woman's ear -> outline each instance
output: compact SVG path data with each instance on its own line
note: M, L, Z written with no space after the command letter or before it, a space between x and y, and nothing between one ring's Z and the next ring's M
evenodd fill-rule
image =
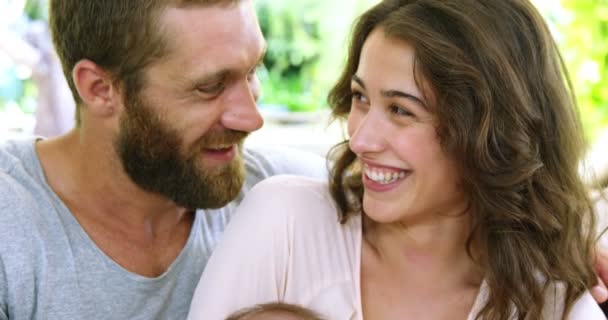
M83 102L83 107L81 112L91 112L94 116L107 117L114 115L117 111L120 101L120 96L115 84L109 72L108 72L90 60L84 59L76 63L72 71L72 75L75 86Z

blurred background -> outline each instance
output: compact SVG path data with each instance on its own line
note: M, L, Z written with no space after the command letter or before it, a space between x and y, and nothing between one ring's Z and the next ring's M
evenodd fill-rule
M263 86L260 109L266 120L264 128L252 135L249 144L274 144L290 146L324 154L331 145L343 138L343 129L339 123L329 124L326 94L339 73L346 53L348 35L355 17L378 0L301 0L297 1L279 0L255 0L262 29L268 41L268 51L259 74ZM0 0L0 140L34 134L52 136L68 131L73 125L73 104L51 44L47 26L47 0ZM559 44L572 78L590 146L588 164L595 169L588 172L608 172L608 0L534 0L537 6L548 22Z

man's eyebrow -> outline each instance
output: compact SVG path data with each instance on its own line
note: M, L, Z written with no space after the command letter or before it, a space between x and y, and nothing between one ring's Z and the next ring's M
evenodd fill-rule
M429 110L423 98L417 96L413 94L398 90L382 90L381 95L388 98L396 97L403 98L410 100L418 104L424 108L424 109ZM353 75L350 79L360 85L363 89L367 89L366 88L364 81L356 75Z
M222 69L201 77L194 82L198 85L205 83L217 81L221 79L224 79L235 73L235 70L231 69ZM265 43L264 48L261 53L256 63L256 66L260 65L263 61L266 54L267 47L267 43Z
M233 73L233 71L229 69L221 69L210 74L202 76L203 77L198 78L195 82L196 85L200 85L205 83L217 81L227 78L229 75Z

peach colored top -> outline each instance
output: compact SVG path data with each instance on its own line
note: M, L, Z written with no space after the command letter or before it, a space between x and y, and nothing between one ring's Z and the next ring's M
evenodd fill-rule
M190 320L222 320L235 311L258 304L279 301L296 304L309 308L332 320L362 320L362 311L360 295L360 270L362 234L361 218L351 218L345 225L338 222L336 207L328 192L327 182L294 176L277 176L261 182L252 189L238 209L208 263L195 292L188 318ZM606 319L588 292L577 301L568 319ZM561 319L562 305L554 302L561 300L563 290L557 285L551 287L558 290L548 290L544 319ZM473 320L488 293L487 285L483 284L468 319Z

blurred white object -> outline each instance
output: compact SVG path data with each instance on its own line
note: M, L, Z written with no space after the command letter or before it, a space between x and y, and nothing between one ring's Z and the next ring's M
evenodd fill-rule
M33 133L33 129L35 124L35 120L33 116L24 113L15 102L11 103L9 102L6 106L4 111L0 113L0 142L11 139L20 138L27 136L31 136Z
M38 89L36 116L36 125L34 129L35 134L47 137L56 136L67 132L74 126L75 118L75 106L72 95L62 70L61 64L54 50L49 30L46 23L40 21L32 23L26 36L27 41L39 51L41 58L39 62L32 70L32 77Z
M7 56L24 70L31 70L31 77L37 88L38 92L36 99L37 104L36 111L36 122L34 130L35 134L47 137L57 136L70 130L74 125L74 118L75 108L72 96L63 74L60 62L55 53L48 26L45 21L27 21L25 30L16 32L11 24L17 24L18 20L23 18L22 12L24 1L13 1L6 5L0 17L12 19L0 20L0 52Z
M585 161L581 169L583 177L586 183L590 185L595 185L608 182L608 128L605 128L598 136L595 142L591 147L587 154Z
M603 231L608 228L608 189L605 189L601 192L595 192L592 194L592 198L595 204L596 214L598 218L598 232L600 233L601 237L599 242L603 247L608 248L608 232L602 234Z

